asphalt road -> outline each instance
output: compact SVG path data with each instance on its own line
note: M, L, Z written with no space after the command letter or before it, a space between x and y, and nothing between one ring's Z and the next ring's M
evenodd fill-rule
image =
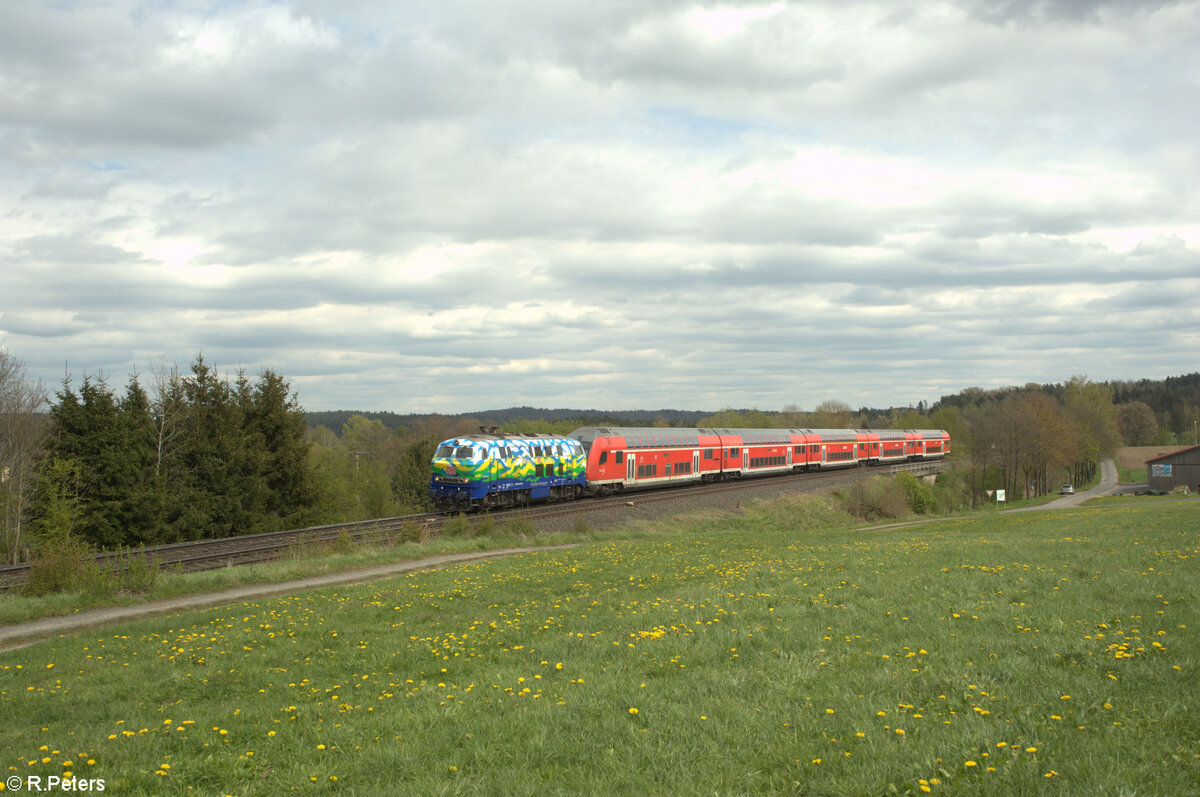
M1088 490L1071 495L1061 496L1043 505L1009 510L1005 512L1021 512L1071 508L1081 504L1088 499L1116 494L1118 485L1118 472L1114 461L1110 459L1101 461L1101 479L1098 485Z

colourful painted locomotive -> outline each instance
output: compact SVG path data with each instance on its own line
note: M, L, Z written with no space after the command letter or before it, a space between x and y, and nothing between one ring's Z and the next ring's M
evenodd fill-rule
M583 494L586 484L586 456L583 444L576 440L552 435L501 434L486 432L449 439L439 445L431 464L432 472L429 493L436 507L443 509L460 510L518 506L534 501L573 499Z

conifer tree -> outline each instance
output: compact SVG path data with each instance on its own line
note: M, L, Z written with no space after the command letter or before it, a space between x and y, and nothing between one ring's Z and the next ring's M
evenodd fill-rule
M246 411L244 423L247 439L261 446L260 467L266 489L265 501L262 507L266 525L276 528L300 527L311 515L316 498L305 415L295 395L289 393L289 385L280 375L269 369L261 374Z
M170 479L168 518L178 538L187 540L231 536L239 532L239 524L243 519L240 498L237 448L241 445L241 413L232 396L230 388L204 360L201 354L191 365L192 375L182 382L187 411L183 420L183 437Z
M124 545L152 545L165 541L163 483L157 468L157 438L155 421L147 395L134 375L130 380L119 406L121 413L121 435L126 447L125 467L130 477L127 492L123 498L118 513L118 520L125 532Z

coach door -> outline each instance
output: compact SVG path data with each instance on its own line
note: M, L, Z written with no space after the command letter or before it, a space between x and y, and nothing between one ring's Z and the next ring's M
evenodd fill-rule
M693 452L693 461L692 474L700 474L700 453L698 449Z
M633 452L629 452L626 454L627 474L626 480L630 482L634 481L636 472L635 456Z
M743 470L749 470L749 457L750 451L748 447L743 447L742 452L742 466Z

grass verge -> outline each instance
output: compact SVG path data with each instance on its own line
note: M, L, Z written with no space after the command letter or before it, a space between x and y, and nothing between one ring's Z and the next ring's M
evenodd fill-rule
M1193 687L1200 675L1200 518L1192 506L1173 502L951 520L927 526L857 532L826 525L826 512L802 497L752 508L739 520L713 515L682 521L644 541L596 544L167 616L0 653L0 747L9 776L104 778L106 790L122 794L327 792L453 794L501 793L814 794L1179 794L1200 792L1200 721Z

